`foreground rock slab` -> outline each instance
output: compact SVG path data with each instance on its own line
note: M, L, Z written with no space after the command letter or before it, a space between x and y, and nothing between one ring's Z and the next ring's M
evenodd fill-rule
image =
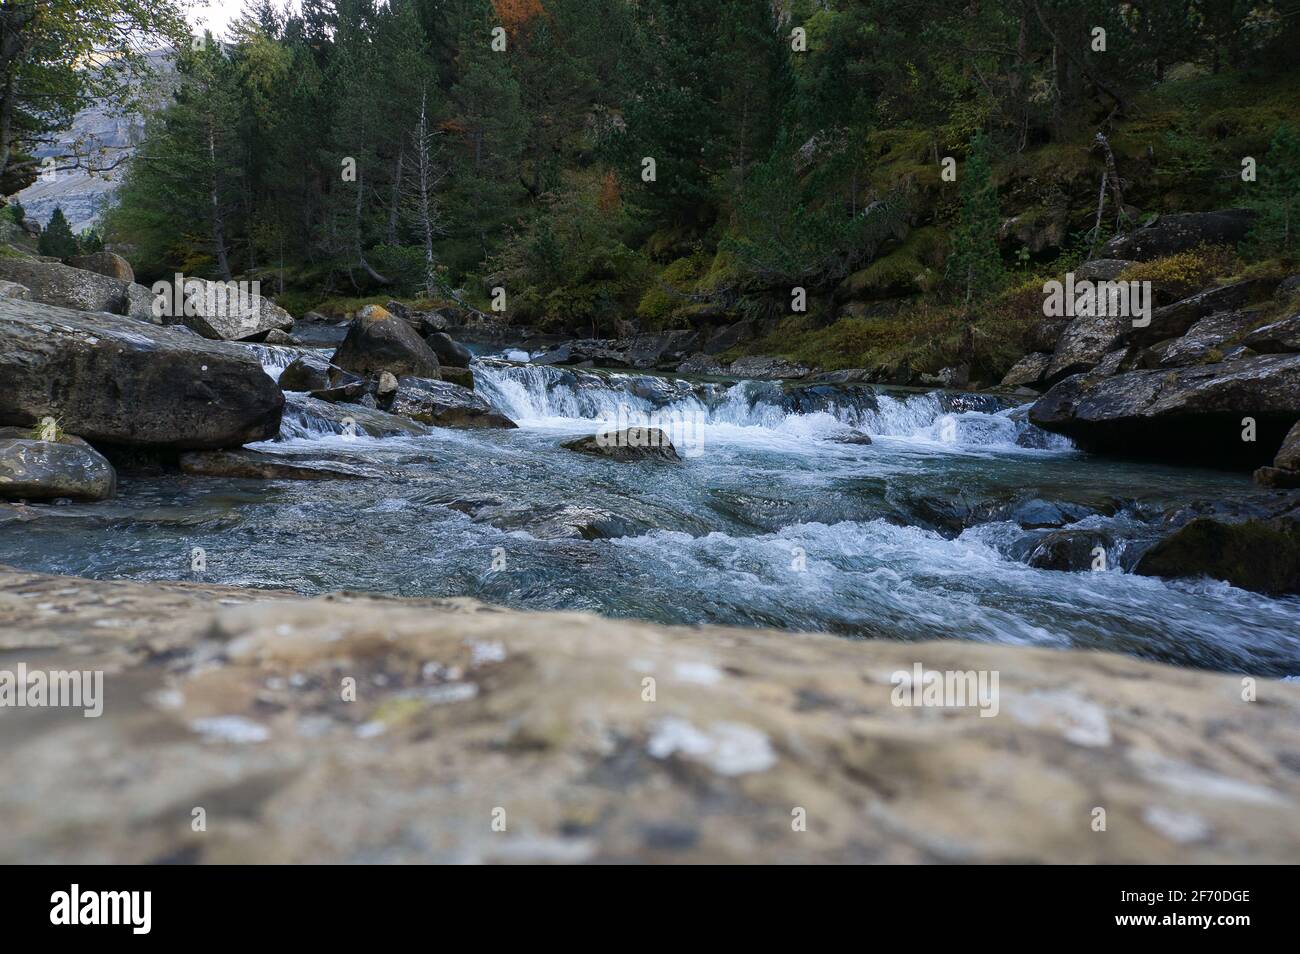
M55 418L63 429L96 444L163 446L181 449L216 449L269 439L277 434L284 401L283 394L250 353L232 345L206 341L182 330L157 326L122 316L83 313L37 303L0 298L0 424L30 426L47 416Z
M1300 685L1260 679L1257 702L1243 702L1241 678L1181 670L1114 655L946 642L907 644L729 628L672 628L578 614L521 613L463 600L401 600L339 595L315 599L208 585L102 582L0 569L0 648L7 666L104 671L104 714L86 719L80 709L9 709L0 720L0 741L15 770L0 777L0 862L893 862L1278 863L1300 861ZM998 672L998 710L894 706L895 672L930 671ZM206 813L206 832L191 830L196 806ZM1096 808L1106 810L1106 832L1092 830ZM355 701L343 701L346 679L355 680Z

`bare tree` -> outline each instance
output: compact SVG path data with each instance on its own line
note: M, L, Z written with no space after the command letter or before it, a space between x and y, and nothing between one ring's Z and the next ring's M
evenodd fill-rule
M439 132L430 128L427 112L427 89L422 92L419 119L411 135L411 161L403 188L404 203L421 237L425 258L425 295L432 298L439 288L433 246L434 237L446 234L435 192L446 174L446 168L439 160L438 140Z

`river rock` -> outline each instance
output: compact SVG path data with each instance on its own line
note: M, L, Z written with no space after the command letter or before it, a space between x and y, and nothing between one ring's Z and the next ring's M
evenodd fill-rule
M420 436L428 433L428 428L419 423L397 415L351 403L330 403L306 394L291 392L286 394L283 430L286 437L313 438L328 434L337 435L343 438L373 437Z
M1025 386L1031 387L1041 382L1052 360L1052 355L1039 352L1030 354L1022 358L1006 373L1001 382L1001 387L1010 388Z
M7 755L28 770L0 775L0 862L115 863L556 863L1290 863L1300 856L1300 769L1294 756L1300 685L1258 678L1258 703L1241 702L1241 676L1181 669L1105 652L947 641L911 643L743 628L671 627L578 613L521 612L463 599L399 599L349 593L306 599L289 592L198 584L85 580L11 570L0 572L0 647L32 648L106 674L103 715L22 707L5 710ZM899 678L920 664L926 672L997 672L997 708L922 709L893 704ZM340 699L340 676L356 678L356 702ZM1099 835L1090 824L1095 806L1106 807L1107 831ZM206 808L207 831L192 831L191 808ZM657 681L657 703L643 702L644 678ZM794 808L806 809L807 830L791 830ZM508 813L504 832L488 824L498 806Z
M105 312L113 314L125 314L128 310L128 283L94 272L54 262L20 259L0 258L0 278L26 287L30 291L26 297L35 302L87 312Z
M1071 375L1091 370L1131 331L1131 319L1120 316L1080 316L1073 319L1061 335L1044 375L1046 383L1053 383Z
M1132 330L1127 339L1136 345L1143 346L1183 335L1199 321L1215 314L1240 311L1250 304L1265 299L1273 284L1262 280L1246 280L1227 285L1215 287L1153 310L1149 324L1142 327L1130 326Z
M116 253L106 250L102 250L88 255L76 256L66 259L66 264L72 267L89 271L131 284L135 283L134 271L128 261Z
M805 366L794 363L779 357L763 355L739 358L730 365L729 373L738 378L754 380L775 380L804 378L810 374L810 369Z
M1237 468L1252 468L1265 464L1300 414L1300 355L1267 355L1179 369L1131 371L1103 379L1079 375L1057 383L1030 408L1029 420L1036 425L1072 437L1083 449L1136 456L1158 456ZM1242 440L1245 417L1255 420L1256 441Z
M1258 353L1291 353L1300 352L1300 312L1254 330L1243 338L1242 344Z
M108 460L79 438L67 436L58 441L47 441L35 439L14 428L0 428L0 498L11 499L44 500L63 498L92 501L107 499L115 493L116 473Z
M1165 577L1188 577L1207 576L1246 589L1273 595L1300 594L1300 521L1294 514L1267 520L1248 520L1232 524L1207 517L1193 520L1157 543L1139 559L1135 572L1141 575Z
M366 306L351 322L344 338L333 355L332 364L365 377L380 371L388 371L398 377L405 375L433 379L439 378L439 359L429 346L407 323L377 306Z
M425 341L436 355L441 367L469 368L472 356L467 348L455 341L446 332L434 332L424 337Z
M294 319L289 313L264 296L258 295L245 300L240 296L237 283L226 283L188 277L184 284L184 308L183 323L203 337L215 340L240 340L263 339L272 329L286 332L293 327Z
M392 413L408 417L426 424L443 427L480 428L516 428L516 424L497 411L486 401L468 389L450 382L409 376L398 377L397 387L388 409Z
M1264 486L1279 488L1300 488L1300 422L1297 422L1287 434L1271 465L1257 470L1254 475L1255 481Z
M1210 315L1196 322L1179 338L1167 339L1152 346L1142 355L1141 362L1142 367L1183 367L1201 363L1216 356L1221 359L1227 343L1241 334L1255 318L1250 312L1229 311Z
M199 476L269 480L276 479L307 480L351 480L362 479L362 475L334 466L324 466L314 463L304 463L275 454L240 449L231 451L209 451L187 452L180 455L179 466L184 473Z
M1103 531L1080 529L1059 529L1045 534L1037 540L1027 558L1027 563L1035 568L1062 571L1083 571L1092 569L1098 557L1097 547L1105 551L1111 546L1111 536Z
M159 327L122 316L87 314L41 304L0 299L0 424L31 425L51 415L67 430L96 443L161 446L185 449L216 449L268 439L277 433L284 400L281 390L265 373L254 355L239 347L200 339L172 328Z
M1104 244L1097 257L1105 259L1124 259L1144 262L1190 250L1204 244L1234 245L1244 239L1254 223L1258 213L1247 209L1228 209L1219 211L1162 215L1152 224L1113 238Z
M604 431L599 434L566 442L561 445L564 449L595 456L601 456L623 462L647 459L659 459L669 461L681 461L667 434L658 428L644 427L631 427L625 429Z
M726 368L713 356L700 352L692 355L680 363L676 369L677 373L682 374L713 375L718 376L726 374Z
M293 360L282 371L279 380L280 387L286 391L314 391L328 387L331 366L328 360L318 354L304 353Z

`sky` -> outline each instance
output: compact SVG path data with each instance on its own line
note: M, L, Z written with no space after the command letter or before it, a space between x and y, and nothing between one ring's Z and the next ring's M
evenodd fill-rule
M187 15L190 23L195 27L209 29L218 38L224 37L226 29L238 16L244 6L244 0L188 0L188 8ZM283 0L275 0L277 8L283 4Z

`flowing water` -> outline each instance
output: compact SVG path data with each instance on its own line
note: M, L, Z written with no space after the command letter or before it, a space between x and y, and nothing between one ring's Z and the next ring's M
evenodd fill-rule
M124 475L115 501L27 508L30 518L0 522L0 562L48 571L108 578L193 579L191 552L204 549L207 581L317 593L343 588L428 596L465 595L516 607L591 610L609 616L825 631L852 637L914 640L949 638L1055 647L1099 647L1179 664L1273 676L1300 675L1300 598L1273 599L1212 581L1161 581L1128 572L1171 510L1198 501L1247 502L1261 495L1242 475L1114 461L1085 455L1025 422L1023 410L984 396L841 387L790 391L769 382L691 382L645 374L581 371L477 360L477 391L520 425L519 430L473 431L426 428L382 438L351 436L310 402L292 395L279 440L257 445L257 450L354 469L370 480L305 482ZM654 415L683 453L683 463L607 461L561 449L561 442L640 415ZM1025 561L1043 536L1061 527L1097 530L1107 538L1105 570L1070 572L1034 568ZM273 377L297 350L252 346ZM856 430L872 435L870 446L836 442Z

